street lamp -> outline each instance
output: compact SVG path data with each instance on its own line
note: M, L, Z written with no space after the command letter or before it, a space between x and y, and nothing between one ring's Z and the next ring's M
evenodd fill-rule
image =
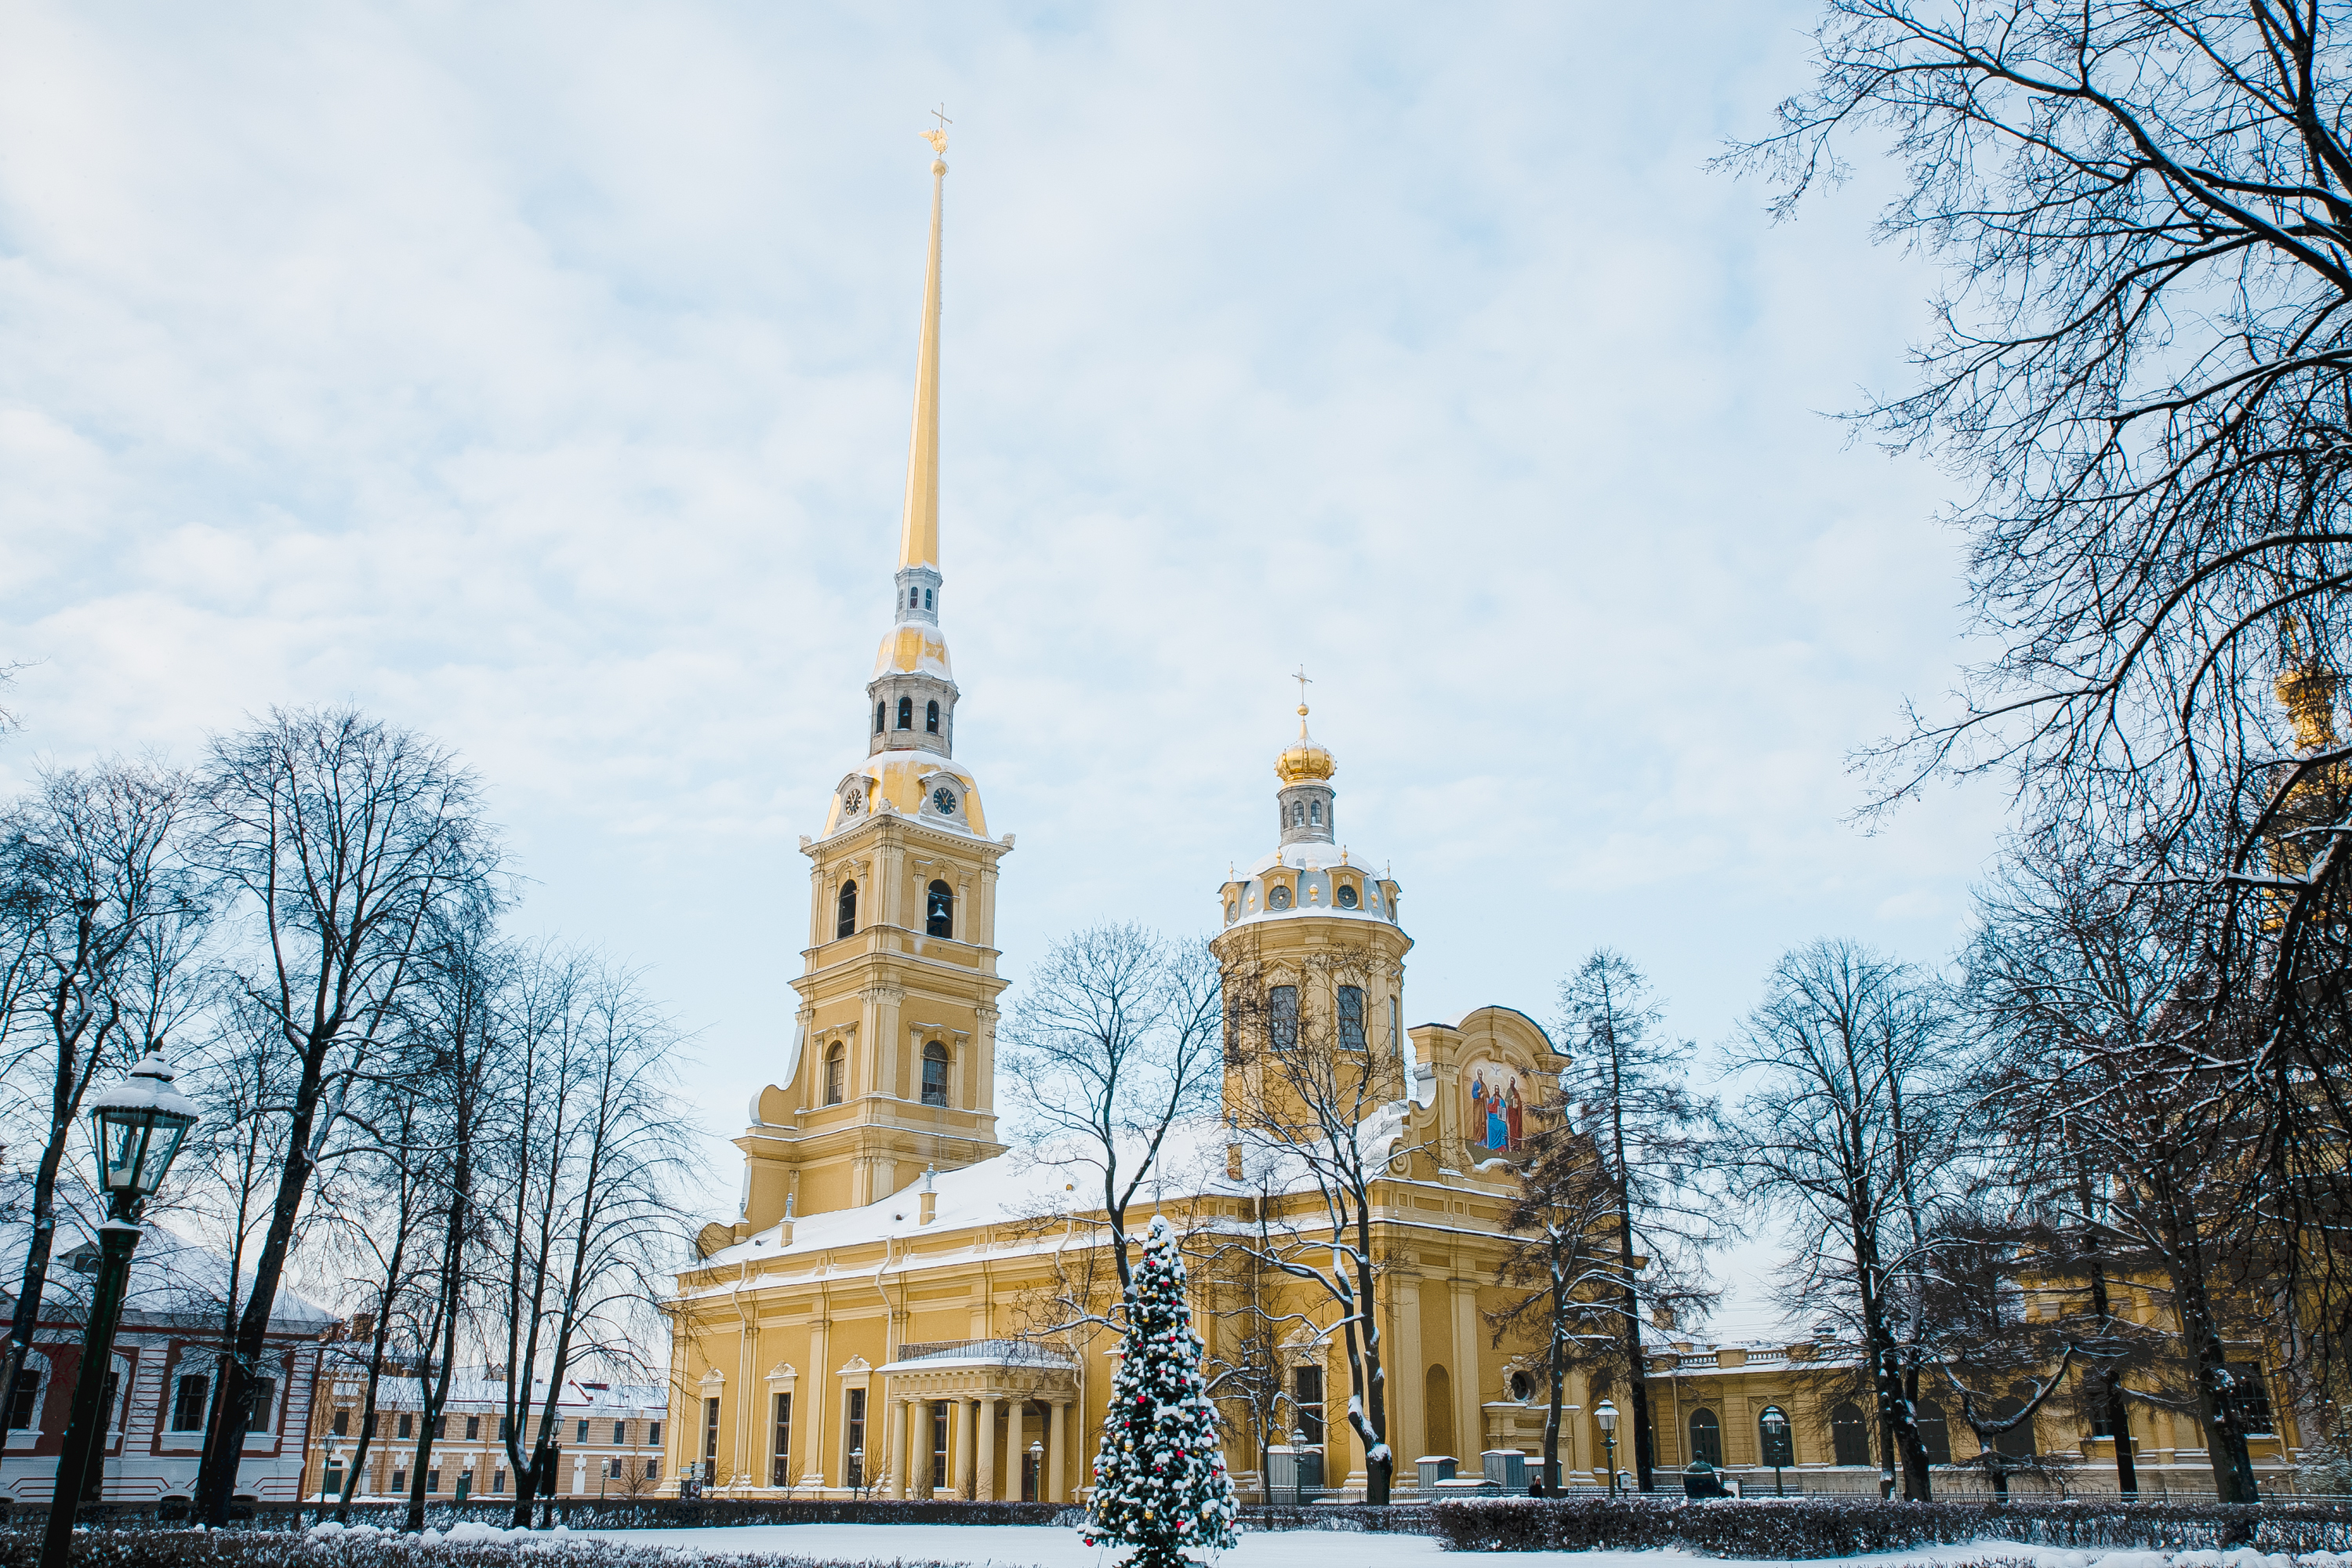
M1027 1451L1031 1465L1034 1489L1038 1493L1038 1500L1044 1500L1045 1479L1043 1465L1044 1449L1042 1439L1033 1439Z
M866 1488L866 1479L864 1470L864 1450L861 1447L851 1450L850 1458L854 1477L853 1496L862 1500Z
M1759 1421L1764 1432L1775 1472L1775 1496L1783 1496L1781 1469L1789 1456L1787 1446L1790 1423L1785 1414L1778 1405L1768 1405L1760 1415Z
M74 1518L100 1442L106 1414L100 1403L131 1257L142 1233L136 1219L144 1201L157 1190L199 1113L196 1105L172 1087L175 1075L158 1040L122 1084L94 1098L89 1110L101 1185L110 1198L110 1218L99 1227L100 1255L65 1436L58 1465L41 1558L42 1568L68 1568Z
M1596 1421L1601 1430L1606 1447L1610 1492L1612 1498L1617 1495L1617 1482L1614 1451L1615 1443L1614 1433L1618 1424L1618 1412L1612 1402L1604 1398L1596 1406L1594 1412Z

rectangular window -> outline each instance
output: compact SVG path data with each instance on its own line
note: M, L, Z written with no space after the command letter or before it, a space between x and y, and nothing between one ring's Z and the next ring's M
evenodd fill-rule
M414 1414L403 1411L396 1417L396 1436L401 1439L408 1439L414 1436Z
M584 1445L589 1441L590 1421L585 1418L578 1419L575 1438L576 1444Z
M346 1409L339 1409L334 1414L332 1423L332 1431L334 1436L341 1437L349 1436L349 1421L350 1412Z
M478 1440L480 1435L481 1419L478 1415L471 1415L465 1417L465 1436L467 1440Z
M437 1494L441 1489L441 1473L437 1468L427 1470L425 1489L428 1494Z
M706 1485L714 1484L716 1477L716 1458L719 1437L720 1409L720 1400L716 1396L705 1400L705 1439L703 1447L703 1480Z
M491 1489L492 1494L502 1494L505 1489L505 1472L502 1467L494 1468Z
M267 1432L272 1429L277 1386L277 1379L263 1377L252 1380L252 1396L247 1428L247 1432Z
M1339 1044L1343 1049L1360 1051L1366 1048L1365 1029L1364 992L1360 986L1341 985L1337 988Z
M392 1487L394 1493L405 1491L407 1485L407 1475L404 1468L395 1468L392 1473Z
M1299 1021L1297 988L1294 985L1276 985L1269 989L1269 1034L1272 1047L1280 1052L1294 1049L1297 1044Z
M614 1421L613 1427L612 1442L615 1446L625 1446L626 1442L626 1421Z
M646 1441L648 1446L656 1446L661 1442L662 1422L657 1419L648 1422Z
M1402 1059L1402 1038L1400 1029L1399 1000L1392 995L1389 1000L1389 1015L1390 1033L1389 1048Z
M101 1392L101 1432L117 1431L120 1426L119 1414L116 1408L119 1388L120 1373L110 1368L105 1377Z
M27 1364L21 1378L15 1405L9 1415L8 1426L12 1429L30 1428L43 1373L39 1370ZM197 1426L201 1427L201 1403Z
M1295 1369L1293 1396L1296 1408L1296 1425L1308 1446L1322 1445L1325 1438L1323 1371L1318 1366L1302 1366Z
M850 1388L845 1394L846 1412L845 1424L844 1465L845 1485L853 1488L864 1486L864 1459L866 1390Z
M950 1434L950 1405L944 1401L932 1404L932 1444L931 1483L934 1489L943 1489L947 1484Z
M447 1418L446 1414L436 1416L434 1427L434 1436L436 1440L446 1439Z
M323 1492L330 1497L339 1497L342 1491L343 1471L340 1463L331 1463L324 1470Z
M364 1428L367 1437L372 1440L377 1436L379 1428L378 1422L379 1412L371 1412L367 1415L364 1424Z
M772 1486L782 1487L790 1485L788 1467L792 1407L792 1395L789 1392L773 1394L772 1400Z
M648 1459L646 1463L646 1478L648 1482L658 1480L660 1463L658 1459Z
M172 1429L177 1433L204 1430L209 1384L208 1377L204 1374L184 1374L177 1379L173 1412Z
M512 1427L511 1417L502 1415L499 1419L499 1441L507 1442L511 1436Z

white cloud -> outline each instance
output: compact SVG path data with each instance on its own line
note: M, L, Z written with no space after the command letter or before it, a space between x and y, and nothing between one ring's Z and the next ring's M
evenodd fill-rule
M1719 1037L1782 948L1822 933L1861 933L1932 960L1952 941L1999 803L1937 795L1864 837L1843 756L1946 683L1959 621L1954 543L1930 522L1943 478L1857 447L1818 412L1899 380L1929 279L1867 241L1870 181L1773 228L1759 192L1699 167L1802 78L1803 0L1656 15L1619 6L958 9L689 5L96 11L17 0L0 82L0 547L6 657L37 660L11 699L29 724L0 767L150 744L191 756L204 733L271 704L351 700L446 738L480 769L534 888L525 918L635 959L706 1043L696 1090L728 1131L755 1064L781 1050L806 902L794 843L861 742L862 682L884 619L903 468L931 103L949 103L945 621L965 690L959 748L1021 848L1007 863L1000 924L1013 973L1055 932L1100 915L1203 927L1226 862L1262 853L1293 665L1309 665L1318 733L1339 752L1346 835L1407 883L1416 1016L1499 1000L1547 1016L1557 975L1604 940L1651 967L1689 1034Z

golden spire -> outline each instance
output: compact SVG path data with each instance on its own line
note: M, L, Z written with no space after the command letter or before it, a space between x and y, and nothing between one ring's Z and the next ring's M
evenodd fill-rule
M1337 769L1331 753L1309 737L1307 721L1309 710L1305 699L1305 688L1311 679L1306 676L1302 668L1293 676L1301 685L1301 700L1297 711L1300 723L1298 741L1282 752L1277 760L1277 775L1285 784L1293 784L1311 779L1318 780L1328 779Z
M2274 680L2274 691L2293 721L2297 752L2305 752L2332 748L2337 744L2334 717L2334 701L2339 683L2338 677L2320 659L2315 634L2308 654L2298 646L2292 612L2283 617L2281 627L2283 673Z
M900 555L898 568L939 567L939 332L940 315L941 223L947 119L940 112L939 127L922 133L936 153L930 168L934 177L927 268Z

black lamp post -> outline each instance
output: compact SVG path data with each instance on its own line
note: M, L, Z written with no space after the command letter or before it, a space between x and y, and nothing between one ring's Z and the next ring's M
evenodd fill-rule
M199 1114L196 1105L172 1087L175 1074L157 1041L123 1083L92 1100L89 1112L98 1156L100 1184L110 1197L110 1218L99 1227L100 1256L63 1447L58 1464L41 1559L41 1568L68 1568L75 1514L102 1441L106 1415L101 1401L131 1255L142 1233L136 1220L144 1200L156 1191Z
M1603 1435L1609 1475L1609 1493L1612 1498L1618 1494L1617 1475L1614 1460L1615 1431L1620 1415L1612 1401L1603 1398L1595 1408L1595 1418Z
M1764 1431L1775 1473L1775 1497L1783 1497L1781 1470L1788 1455L1787 1447L1789 1423L1784 1412L1778 1405L1768 1405L1760 1415L1759 1422Z

